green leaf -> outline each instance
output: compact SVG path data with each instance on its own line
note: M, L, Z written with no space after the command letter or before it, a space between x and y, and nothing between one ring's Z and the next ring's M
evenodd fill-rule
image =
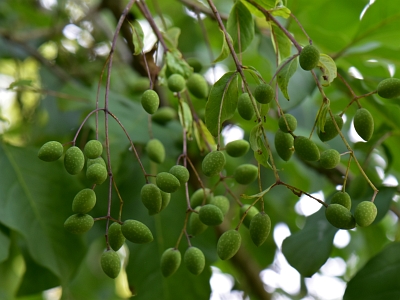
M254 24L252 15L248 9L241 1L237 1L232 8L228 18L227 25L227 30L233 40L233 45L236 53L240 53L245 51L252 41L254 37Z
M390 244L368 262L348 283L343 299L346 300L358 300L393 299L400 299L400 242L396 242Z
M243 67L243 71L246 72L248 72L253 78L257 84L261 84L259 83L263 82L263 78L259 71L255 68L251 66L245 66L247 67Z
M166 63L167 67L171 73L176 73L181 75L186 78L187 78L192 74L193 70L183 58L181 53L177 50L173 50L175 51L170 51L166 53Z
M262 134L261 129L261 125L257 125L253 127L250 133L249 141L251 149L256 152L257 151L260 149L259 146L258 140L260 139Z
M317 66L321 68L323 73L323 78L325 82L321 84L324 86L329 86L332 81L337 77L337 69L336 64L333 59L329 56L325 54L321 53L319 62Z
M181 33L181 29L177 27L171 27L173 28L169 28L165 33L164 31L163 36L168 47L174 49L175 51L178 47L178 45L179 37Z
M271 23L271 28L273 37L271 39L272 42L276 53L278 53L279 57L279 64L286 58L290 56L291 52L291 49L292 45L290 40L289 39L279 27L273 23Z
M237 106L238 96L238 74L235 72L227 72L217 81L211 89L209 97L206 105L205 120L206 125L210 132L213 136L217 136L219 132L218 131L221 127L222 123L233 116Z
M256 158L257 162L264 166L265 167L270 167L269 162L268 164L269 155L268 151L263 142L261 138L257 138L259 139L257 140L259 149L256 151L254 151L254 157Z
M192 133L193 117L189 106L186 102L180 101L180 104L178 112L180 122L181 122L182 127L186 130L188 138L191 138Z
M288 19L290 17L291 13L290 9L284 6L280 6L282 7L277 7L271 11L271 14L274 16L283 17L281 18Z
M250 195L243 194L240 196L244 199L257 199L262 197L267 193L270 191L271 187L271 186L261 192L257 193L258 194Z
M298 64L298 59L297 57L290 57L286 59L279 65L284 67L280 70L277 76L277 79L278 85L282 93L286 99L290 100L288 93L288 89L289 81L292 76L296 72Z
M200 119L196 122L195 122L193 127L194 131L194 135L198 146L200 151L202 152L207 150L208 149L207 144L211 146L212 147L216 146L216 144L214 138L209 131L201 119Z
M137 55L141 54L143 50L144 44L143 39L144 41L144 34L141 26L139 22L135 20L134 20L133 24L131 23L129 23L132 29L132 40L134 47L135 51L134 51L133 55Z
M1 230L1 223L0 225L0 263L7 259L9 255L10 241L9 237Z
M225 32L221 31L223 34L223 43L221 51L219 55L213 62L214 63L219 62L224 60L229 56L230 52L230 50L228 44L226 40L227 37L232 44L233 44L233 42L231 36L227 32L225 36Z
M332 249L334 237L338 229L329 224L325 217L325 207L322 207L320 210L307 218L306 223L303 229L293 234L284 240L282 246L282 251L289 264L293 267L302 275L306 277L310 277L317 272L329 257ZM314 201L312 198L308 201Z
M21 80L17 80L11 83L8 89L12 89L16 87L22 87L27 86L31 87L33 84L33 80L27 79L19 79Z

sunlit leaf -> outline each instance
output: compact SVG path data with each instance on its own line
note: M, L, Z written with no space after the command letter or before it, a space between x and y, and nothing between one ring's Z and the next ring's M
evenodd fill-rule
M143 39L144 41L144 33L141 26L139 22L135 20L133 23L130 23L132 31L132 43L133 41L135 51L134 51L133 55L137 55L141 54L143 50L144 44Z
M329 86L332 81L337 77L337 69L336 64L333 59L329 56L325 54L321 53L320 55L320 59L318 65L321 69L323 73L323 78L325 82L321 84L324 86Z

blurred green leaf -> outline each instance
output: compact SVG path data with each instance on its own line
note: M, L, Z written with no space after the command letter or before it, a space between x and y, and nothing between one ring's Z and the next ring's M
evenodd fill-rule
M290 78L293 76L297 69L298 63L298 58L288 57L290 58L285 59L280 65L281 69L280 69L278 74L277 75L277 79L278 85L282 93L288 101L290 98L288 92L288 87Z
M144 41L144 34L141 26L139 22L135 20L133 23L130 23L132 31L132 43L133 41L135 51L134 51L133 55L137 55L141 54L143 50L144 44L143 39Z

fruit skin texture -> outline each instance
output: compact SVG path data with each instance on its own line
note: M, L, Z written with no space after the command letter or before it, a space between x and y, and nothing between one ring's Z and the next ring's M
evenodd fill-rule
M92 165L96 163L100 164L106 168L106 164L103 158L102 157L98 157L94 159L88 159L87 162L87 168L88 168Z
M67 172L72 175L76 175L77 174L83 169L84 165L84 155L82 151L77 147L75 146L71 146L66 152L64 158L64 166Z
M185 80L183 76L179 74L173 74L168 78L167 82L168 88L173 92L181 92L185 87Z
M368 141L372 136L374 129L374 123L373 118L371 114L367 109L363 108L359 109L358 109L354 117L354 127L358 135L366 141Z
M225 165L226 161L224 154L220 151L212 151L205 156L202 162L202 170L204 174L208 177L210 177L219 174L223 169Z
M120 272L121 268L121 262L119 256L115 251L110 250L105 252L104 252L101 257L101 265L102 269L106 275L113 279L117 277Z
M102 154L103 148L102 144L97 140L91 140L87 142L84 148L84 153L87 158L94 159L98 157Z
M164 277L168 277L175 273L179 267L181 263L181 254L178 249L171 248L167 248L164 252L161 257L161 270L162 274Z
M122 246L125 242L126 238L123 235L121 229L121 225L118 223L114 222L109 226L108 233L108 240L111 247L114 251L118 251Z
M302 69L307 71L311 70L316 67L319 61L320 57L320 53L318 49L312 45L306 45L302 50L299 57L299 62Z
M333 149L329 149L322 152L320 158L320 166L326 169L332 169L336 167L340 162L340 154L337 150Z
M57 141L50 141L48 142L47 142L39 149L38 154L38 158L44 161L49 162L55 161L59 159L62 155L64 150L62 144Z
M259 213L259 210L254 206L252 206L248 211L245 218L244 217L243 224L248 228L249 228L251 223L252 218ZM246 211L250 206L249 204L244 204L240 209L240 217L241 219Z
M218 241L217 246L217 253L221 260L227 260L231 258L236 254L240 247L241 243L241 236L239 232L235 230L232 229L227 231L222 234Z
M91 189L87 188L78 192L74 198L72 204L72 211L75 213L85 214L92 210L96 203L96 195L94 191Z
M181 165L176 165L170 168L169 172L170 173L176 177L179 181L181 185L185 184L189 179L190 175L188 169L185 167Z
M245 140L235 140L226 144L225 149L228 155L232 157L239 157L243 156L247 153L250 148L250 143Z
M249 184L255 180L257 179L258 173L258 167L254 165L250 164L243 164L239 166L238 166L235 171L233 176L236 181L240 184L244 185Z
M75 234L81 234L86 232L91 229L94 223L93 217L89 215L85 214L74 214L69 217L64 223L64 228L69 232Z
M369 201L362 201L362 202L358 204L355 210L354 216L357 224L362 227L370 226L375 219L377 215L377 208L375 204L373 202Z
M286 121L289 126L291 132L295 131L295 130L297 127L297 120L293 115L289 114L285 114L284 116L285 117L281 116L278 122L278 125L281 131L287 133L289 132L286 124L285 121L284 117L286 118Z
M249 230L251 238L255 245L258 247L264 243L268 236L270 232L271 226L271 221L269 216L264 212L261 212L257 214L251 219L250 226Z
M203 99L207 98L208 94L208 86L207 82L203 76L197 73L193 73L188 79L186 83L186 86L190 93L194 95L194 96L198 98Z
M203 204L204 198L206 198L204 204L206 204L210 202L211 197L211 193L210 189L206 188L204 189L200 188L193 193L190 198L190 203L192 208L199 206L200 206Z
M244 93L240 95L238 99L237 109L239 114L243 119L247 120L251 120L254 116L255 113L254 110L250 97L248 93Z
M224 216L225 216L228 211L229 211L230 203L228 198L222 195L217 195L219 196L215 196L210 200L210 204L217 206L222 212Z
M205 204L207 205L202 206L200 210L199 211L199 217L200 221L206 225L213 226L219 225L223 222L224 216L220 208L212 204Z
M164 125L172 120L176 118L176 111L171 107L164 106L164 107L159 108L152 116L152 121L161 125Z
M349 194L345 192L338 192L334 194L331 200L330 204L339 204L345 207L349 210L351 209L351 198Z
M356 223L355 219L347 208L339 204L330 204L326 209L325 214L328 221L334 226L341 229L351 229L355 227Z
M142 202L144 205L148 210L150 215L156 214L160 212L161 211L162 203L162 197L160 189L154 184L150 183L151 184L146 184L142 187L141 192L141 198Z
M153 240L153 236L149 228L144 224L136 220L130 220L132 219L124 221L124 222L121 227L122 234L123 234L126 239L134 243L140 244L152 242Z
M338 135L338 132L332 119L329 115L326 119L324 129L324 133L320 130L317 131L318 137L319 135L320 140L324 142L332 139ZM335 114L334 118L340 130L343 126L343 120L341 116Z
M175 176L170 173L166 172L161 172L157 174L156 179L156 183L159 189L167 193L172 193L176 191L180 186L180 182L179 181Z
M303 136L297 136L294 140L294 146L295 150L299 157L306 161L318 161L320 158L320 154L319 150L317 146L314 142L307 138Z
M288 133L284 133L283 131L279 130L278 130L275 135L274 142L277 153L284 161L288 161L291 157L293 153L292 146L293 148L294 143L294 139L292 135Z
M195 275L199 275L203 270L205 266L205 258L203 253L199 248L193 247L189 247L186 251L184 255L184 263L186 267L189 271L190 272Z
M86 175L87 179L93 183L97 184L98 185L102 184L107 178L108 174L107 169L103 166L102 165L97 163L98 164L94 164L87 168Z
M208 227L208 226L200 221L199 214L197 213L192 212L190 216L189 221L190 234L194 236L196 236L200 234L205 231ZM195 211L199 212L201 208L200 206L199 206L195 208Z
M146 151L148 155L150 160L158 164L160 164L164 162L165 158L165 150L164 146L159 139L152 139L147 142L146 147Z
M383 80L378 84L377 89L378 95L382 97L383 98L389 99L396 98L400 96L400 79L394 78L388 78Z
M140 101L142 104L143 109L149 114L151 115L155 113L157 111L158 107L160 104L160 99L155 91L151 90L148 90L144 92Z
M268 84L261 84L257 86L254 92L254 96L257 102L261 103L262 104L266 104L270 103L273 99L275 94L274 89Z

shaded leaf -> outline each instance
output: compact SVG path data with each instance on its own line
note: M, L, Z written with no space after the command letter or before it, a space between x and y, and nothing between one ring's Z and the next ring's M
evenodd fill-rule
M273 23L271 23L271 28L273 36L271 40L273 44L276 53L278 53L279 57L279 64L286 58L290 56L291 52L291 49L292 45L290 40L289 39L279 27Z
M2 232L1 227L1 223L0 225L0 263L7 259L9 255L10 241L9 237L4 233Z
M258 141L259 149L256 151L254 151L254 157L256 158L257 162L264 166L265 167L270 167L269 162L268 164L269 155L268 151L263 142L261 138L259 138Z
M135 51L134 51L133 55L137 55L141 54L143 50L144 44L143 39L144 41L144 34L141 26L139 22L135 20L134 19L133 23L129 23L131 27L132 31L132 43L133 41Z
M237 1L233 6L230 12L229 17L227 23L227 30L233 40L233 45L236 53L240 53L245 51L252 41L254 37L254 24L252 15L248 9L241 1Z
M250 133L249 141L251 149L254 151L258 151L260 149L258 141L261 137L262 132L261 131L260 125L255 125L257 126L253 127Z
M191 137L192 133L193 117L189 106L186 102L180 101L180 104L178 112L180 122L182 126L186 130L188 137Z
M163 36L168 47L174 49L175 51L178 47L179 37L181 33L181 29L177 27L171 27L173 28L169 28L165 33L164 31Z
M213 62L214 63L222 61L228 57L230 52L228 44L226 40L227 37L233 45L233 43L232 39L228 32L225 36L225 33L221 31L223 34L223 43L221 51L219 55Z
M282 93L286 99L290 100L288 93L288 89L289 81L292 76L296 72L298 64L298 59L297 57L290 57L286 59L279 65L284 67L280 70L277 76L277 79L278 85Z
M170 51L166 53L166 65L170 72L174 74L179 74L186 78L187 78L192 74L193 70L183 58L181 53L177 50L173 50L175 51Z
M193 126L194 131L194 135L198 146L200 151L202 152L207 150L208 149L207 144L211 146L212 148L217 145L216 144L214 138L209 131L201 119L198 120L198 121L194 123L194 128Z

